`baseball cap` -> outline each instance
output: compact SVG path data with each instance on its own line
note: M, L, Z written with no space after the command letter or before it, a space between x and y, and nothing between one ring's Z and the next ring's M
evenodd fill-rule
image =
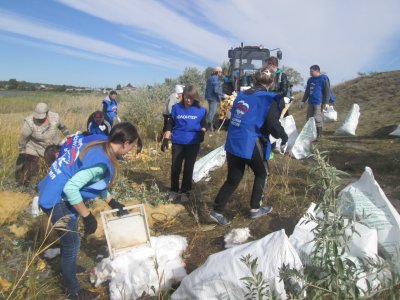
M36 119L45 119L46 117L47 112L49 111L48 107L46 103L38 103L35 108L33 113L33 117Z

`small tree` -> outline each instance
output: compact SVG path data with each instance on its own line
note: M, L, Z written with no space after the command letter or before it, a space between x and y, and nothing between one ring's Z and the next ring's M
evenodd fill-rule
M8 89L9 89L13 90L18 88L18 81L15 79L10 79L8 82Z
M290 83L294 85L302 85L304 81L300 73L294 69L290 67L284 66L282 66L283 71L285 72L287 76Z
M121 84L119 84L116 86L116 90L122 90L122 88Z

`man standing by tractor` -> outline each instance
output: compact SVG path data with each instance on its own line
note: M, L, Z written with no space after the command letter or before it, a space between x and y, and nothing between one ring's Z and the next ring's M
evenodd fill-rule
M274 82L272 88L269 90L276 93L281 96L280 108L282 111L285 107L285 112L283 116L281 117L285 117L289 115L288 108L289 104L291 103L286 103L288 104L287 106L284 98L288 96L287 95L289 87L289 82L286 74L282 69L278 68L278 60L276 57L272 56L265 60L266 65L270 71L274 73Z
M206 84L205 97L208 102L209 108L207 119L207 130L213 131L214 118L217 110L217 106L219 103L221 98L227 98L228 96L223 93L221 85L219 79L222 75L222 68L218 66L214 70L214 71L207 80Z
M310 73L311 77L308 79L305 92L302 100L300 103L300 108L303 108L305 102L308 100L307 119L314 116L317 132L317 141L321 140L322 134L323 119L322 112L322 108L327 109L329 106L328 101L332 103L335 99L330 97L330 84L328 76L320 73L320 67L317 65L312 65L310 68Z

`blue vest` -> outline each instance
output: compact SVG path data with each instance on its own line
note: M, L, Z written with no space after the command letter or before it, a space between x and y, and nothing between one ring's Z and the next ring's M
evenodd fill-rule
M63 190L68 180L81 170L87 169L99 164L105 165L108 170L104 178L97 182L90 182L80 190L82 196L84 200L92 199L96 197L107 188L114 173L114 168L111 161L105 153L101 145L99 145L89 150L85 155L82 162L79 158L80 150L84 148L76 146L67 151L51 165L50 171L46 177L38 184L39 196L39 205L45 208L49 209L53 207L58 203L62 201L65 196Z
M323 92L323 88L326 81L327 79L329 84L329 79L326 75L322 74L320 76L316 77L310 77L307 82L307 86L309 86L310 90L310 94L309 96L308 103L311 104L317 105L322 103Z
M206 109L203 107L198 107L194 106L187 108L181 103L178 103L172 106L171 116L175 124L172 133L172 144L200 144L201 121L205 118L206 114Z
M106 113L108 118L112 123L117 115L117 102L114 98L114 100L106 99L108 98L104 99L102 103L106 105L107 106L107 110Z
M226 151L236 156L247 159L251 159L257 139L262 136L260 129L264 123L271 106L272 101L275 101L276 93L264 91L259 91L252 94L247 94L243 92L239 93L233 104L232 113L225 146Z
M78 151L88 144L89 143L94 141L98 141L107 140L108 138L107 136L98 134L94 134L88 135L86 136L81 133L77 133L67 138L67 141L62 145L60 150L59 153L58 158L60 158L65 152L70 151L73 149L79 149Z

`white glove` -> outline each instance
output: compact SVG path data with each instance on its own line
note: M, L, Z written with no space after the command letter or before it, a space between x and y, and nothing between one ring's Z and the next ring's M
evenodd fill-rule
M324 111L328 111L329 107L329 104L325 104L323 109Z
M287 97L282 98L284 99L284 103L287 104L289 104L291 101L291 99Z
M223 95L223 99L228 99L231 97L229 95L225 94Z
M301 110L304 106L304 102L302 101L301 102L300 100L299 107Z

